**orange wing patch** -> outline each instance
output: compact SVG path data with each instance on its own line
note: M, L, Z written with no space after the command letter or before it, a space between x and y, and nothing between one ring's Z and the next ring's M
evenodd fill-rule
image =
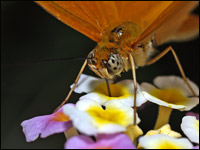
M106 28L116 26L122 23L127 22L132 22L138 25L141 30L141 34L135 42L143 41L149 41L152 36L156 34L156 40L159 45L165 42L177 32L182 30L179 30L184 22L186 17L190 12L198 3L198 1L176 1L178 2L170 1L37 1L37 3L54 16L66 24L97 42L99 42L103 35Z

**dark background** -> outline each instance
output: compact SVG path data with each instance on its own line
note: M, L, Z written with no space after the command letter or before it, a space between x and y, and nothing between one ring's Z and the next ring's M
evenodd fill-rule
M50 114L61 102L65 97L69 90L69 86L73 83L78 73L83 61L77 61L35 64L17 65L2 65L5 64L11 64L49 58L55 58L72 57L76 58L81 57L86 57L89 52L95 47L96 43L80 33L62 23L50 15L33 2L7 2L3 1L1 4L1 87L1 148L18 148L22 149L31 148L63 148L65 138L63 134L57 134L44 139L39 139L30 143L26 143L20 124L22 121L40 115ZM164 50L167 46L172 45L176 51L179 57L187 76L192 80L199 85L199 39L183 43L168 43L157 49ZM167 54L166 56L156 63L150 66L137 69L137 79L139 83L144 82L152 82L153 78L159 75L180 75L179 71L171 54ZM157 105L149 103L139 110L139 115L142 120L140 126L145 132L153 128L157 112ZM181 132L180 127L181 120L185 113L174 110L170 122L174 130ZM121 79L132 79L131 70L127 73L123 73ZM80 95L74 93L69 102L75 102ZM95 74L86 67L84 73L95 76ZM192 110L198 113L198 106Z

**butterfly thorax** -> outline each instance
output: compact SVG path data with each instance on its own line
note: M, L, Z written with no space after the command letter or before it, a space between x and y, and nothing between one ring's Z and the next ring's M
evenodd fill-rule
M140 28L136 24L128 22L129 23L124 23L116 27L111 27L105 30L101 40L98 43L96 47L92 50L88 56L88 62L89 68L93 71L98 75L103 78L111 79L115 76L120 76L121 72L130 70L130 63L129 65L128 55L131 53L134 58L135 62L137 66L144 66L147 59L148 58L147 53L145 50L145 46L149 46L149 43L142 46L140 45L136 42L141 32Z

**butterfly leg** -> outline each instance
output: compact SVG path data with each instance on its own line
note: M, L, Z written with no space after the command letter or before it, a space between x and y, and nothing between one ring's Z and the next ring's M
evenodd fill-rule
M182 76L189 89L190 89L194 96L197 97L197 95L192 88L187 79L182 67L180 62L174 50L170 45L168 48L167 48L159 54L152 59L148 61L147 61L146 65L149 65L154 63L164 56L165 55L170 51L171 51L173 55L177 65Z
M63 102L53 111L55 112L56 111L64 105L69 99L77 84L81 74L82 74L82 73L84 69L87 64L87 59L86 59L83 64L79 72L79 74L78 74L74 83L67 96Z
M131 54L130 52L129 56L129 60L131 65L132 71L133 80L134 88L134 125L136 125L136 120L137 122L136 117L137 110L136 101L137 87L136 72L135 62L132 55Z

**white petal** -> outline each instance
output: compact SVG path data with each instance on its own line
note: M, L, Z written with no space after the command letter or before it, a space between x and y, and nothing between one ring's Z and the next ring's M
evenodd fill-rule
M197 118L193 116L187 116L183 117L181 125L181 128L184 133L191 141L195 143L199 143L199 120L195 119Z
M178 109L182 111L186 109L186 106L182 105L177 105L170 103L168 103L153 96L146 92L142 92L142 93L147 100L162 106L169 107L174 109Z
M105 82L105 80L103 79L98 78L91 76L83 74L82 73L75 89L74 88L74 92L79 93L79 94L85 92L83 93L88 93L94 90L94 88L98 86L100 84ZM72 88L73 84L74 85L73 83L70 87Z
M76 108L81 111L86 111L90 109L92 107L97 107L102 108L100 104L95 101L91 100L80 100L82 101L78 101L76 104Z
M88 135L96 135L97 133L97 129L95 128L91 125L92 119L86 112L77 110L75 107L76 106L71 106L67 105L63 107L63 112L67 115L69 116L73 123L74 127L75 127L81 132Z
M185 111L189 111L190 110L199 104L199 98L195 97L191 97L193 98L188 98L188 101L184 102L184 104L183 105L187 107L183 110Z
M141 84L141 90L146 92L150 92L155 89L158 89L156 87L151 84L144 82L142 83Z
M133 107L133 103L134 97L132 96L128 96L128 97L116 99L113 99L115 101L121 102L122 104L130 107ZM112 99L110 100L111 102L112 100ZM138 103L137 102L137 104L138 104Z
M106 134L112 134L120 132L122 132L126 131L126 127L120 126L122 125L114 124L109 124L102 126L98 129L99 131L99 133Z
M93 92L91 93L90 93L80 97L79 100L91 100L95 101L101 105L103 105L107 102L113 100L120 101L121 103L130 107L133 107L134 96L120 97L113 97L103 96L98 93ZM140 92L138 92L137 95L137 99L136 103L137 107L141 106L143 104L147 101L146 98L144 98L143 94Z
M142 92L137 92L136 101L136 106L139 107L146 102L147 102L147 100L144 96ZM119 99L119 100L121 103L130 107L133 107L134 105L134 96L131 96L123 99Z
M92 93L89 93L80 97L79 100L91 100L95 101L101 105L105 105L103 104L109 100L105 97L103 99L102 95L101 97L100 94L95 92L90 92Z
M111 101L110 101L105 104L106 108L109 108L110 109L114 107L115 108L117 108L121 110L126 110L127 112L131 112L134 110L132 108L122 104L123 103L119 102L113 100Z
M139 137L139 142L142 147L146 149L170 149L174 148L179 149L192 149L193 145L190 143L188 139L184 138L177 138L179 139L171 137L164 134L155 134L157 135L144 136L140 138ZM175 146L173 147L170 146Z
M186 84L183 79L177 76L159 76L154 79L154 84L160 88L162 89L169 88L176 88L181 90L185 96L193 96L192 92L190 90ZM199 95L199 89L197 85L193 82L187 78L188 81L191 86L196 94Z
M137 101L136 102L136 106L139 107L143 104L147 102L147 100L144 96L142 92L138 92L140 93L137 93L137 98L136 96Z

